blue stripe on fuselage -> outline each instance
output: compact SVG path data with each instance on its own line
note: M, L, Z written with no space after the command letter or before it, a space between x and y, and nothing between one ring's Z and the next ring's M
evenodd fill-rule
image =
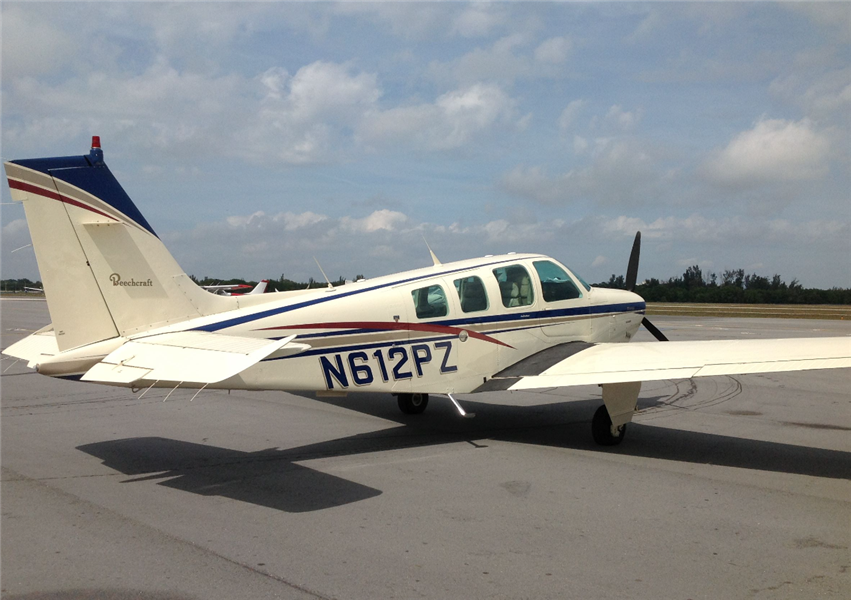
M329 292L329 296L296 303L289 305L226 320L194 328L191 330L213 332L299 309L355 295L421 280L440 277L460 272L511 262L517 262L517 257L500 261L450 270L439 273L432 273L390 282L375 286L345 292ZM356 286L365 284L352 284Z
M519 313L496 315L489 315L471 318L429 321L425 323L432 325L459 327L484 324L547 318L588 316L600 314L631 312L643 313L646 304L626 303L612 305L600 305L538 311L526 313ZM391 329L367 329L359 328L316 333L298 334L299 339L317 338L391 331ZM489 335L515 330L513 328L497 331L485 332ZM546 327L550 324L544 324L536 326ZM273 339L282 339L287 336L281 336Z
M342 345L330 347L311 349L295 355L264 359L263 362L328 354L366 350L384 347L390 347L436 341L456 339L457 335L439 335L435 337L424 337L413 339L401 339L352 345ZM533 314L539 315L543 313L551 316L556 313L560 316L565 316L572 313L576 315L591 314L604 314L614 312L643 312L644 308L643 302L640 309L634 304L605 305L590 307L593 311L574 309L563 309L555 311L539 311ZM304 339L308 337L325 337L349 335L362 332L369 332L374 333L378 330L365 330L361 329L314 334L299 335L299 339ZM506 317L516 317L516 315L498 315L490 318L485 317L479 318L479 322L494 322L507 321ZM530 329L538 327L546 327L547 325L530 326L511 328L498 331L488 332L488 335ZM459 320L455 320L451 323L459 323ZM448 321L439 324L448 324Z

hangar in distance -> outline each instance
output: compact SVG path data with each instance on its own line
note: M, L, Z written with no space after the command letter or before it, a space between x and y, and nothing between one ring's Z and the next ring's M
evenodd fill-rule
M645 301L634 292L641 234L637 234L626 277L628 290L592 288L560 261L540 254L505 254L442 264L433 254L433 266L334 287L240 296L216 296L197 286L181 268L107 167L97 135L88 155L17 160L4 163L13 201L23 202L52 323L2 351L45 375L137 389L154 387L313 391L325 395L368 391L395 394L400 410L413 415L426 409L429 395L444 395L467 417L455 394L601 384L603 403L592 418L592 437L603 446L620 443L632 418L643 381L751 373L851 367L851 337L725 341L670 341L645 318ZM629 342L642 324L657 338L657 342Z

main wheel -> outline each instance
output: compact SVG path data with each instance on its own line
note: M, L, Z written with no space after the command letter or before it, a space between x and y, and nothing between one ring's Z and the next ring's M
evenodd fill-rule
M427 408L429 398L428 394L420 393L416 393L412 394L399 394L397 398L399 409L406 414L420 414Z
M604 404L598 408L593 417L592 422L592 435L595 442L600 445L607 446L614 446L619 444L623 440L626 430L626 423L616 429L616 433L613 433L612 421Z

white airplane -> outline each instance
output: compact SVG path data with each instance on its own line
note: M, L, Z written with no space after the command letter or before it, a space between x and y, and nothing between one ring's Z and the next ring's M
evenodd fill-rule
M3 350L45 375L132 388L169 387L308 391L330 395L367 391L393 393L405 414L422 413L431 394L447 395L462 415L468 416L453 395L494 390L521 390L592 384L601 384L603 404L592 418L592 437L602 445L619 444L634 413L642 381L763 372L851 367L851 337L776 340L628 342L643 323L660 341L666 339L645 317L645 303L633 290L637 274L640 235L636 235L626 279L630 291L592 288L562 263L541 254L505 254L442 264L433 255L434 266L334 287L227 297L206 293L185 274L104 163L97 136L88 155L10 161L5 166L13 200L23 203L53 323Z
M269 280L262 280L252 288L246 284L231 284L213 285L199 286L212 293L226 296L262 294L266 292L268 286ZM239 292L236 290L243 290L251 288L249 292Z

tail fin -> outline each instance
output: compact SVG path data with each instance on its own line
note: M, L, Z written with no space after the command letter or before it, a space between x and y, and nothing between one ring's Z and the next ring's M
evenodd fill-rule
M234 300L209 294L195 285L179 266L104 163L99 138L94 136L90 154L83 156L17 160L4 163L13 200L23 203L58 345L61 351L121 335L128 335L171 323L235 308Z
M264 279L259 282L252 290L248 292L248 295L252 295L263 294L266 292L269 281Z

